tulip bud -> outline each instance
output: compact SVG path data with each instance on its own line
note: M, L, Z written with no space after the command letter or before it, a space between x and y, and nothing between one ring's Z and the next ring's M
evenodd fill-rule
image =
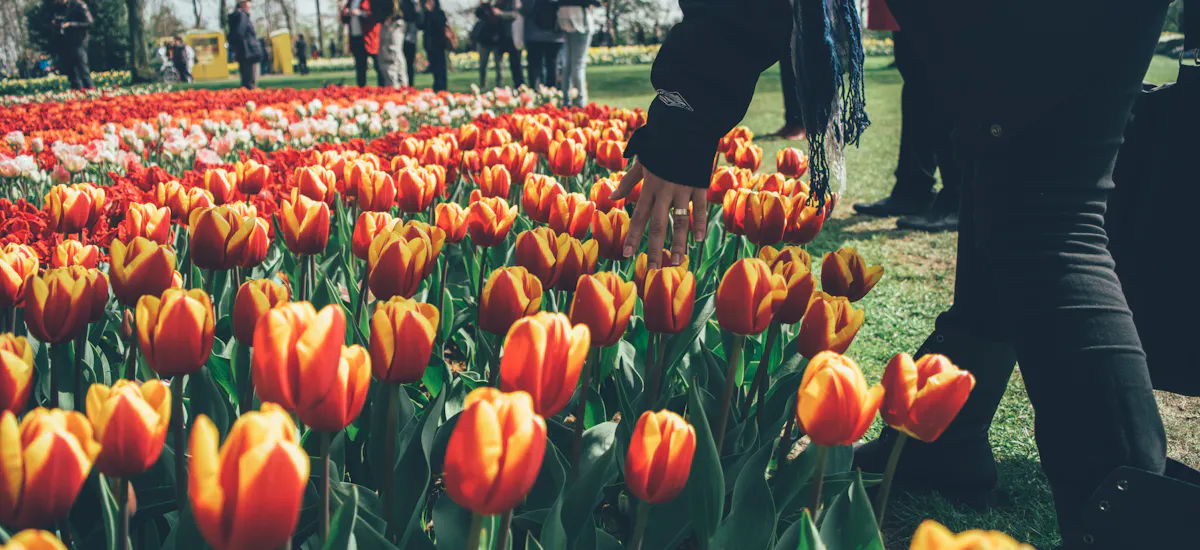
M24 337L16 336L11 333L0 334L0 412L10 411L15 414L22 414L28 405L34 366L32 349Z
M524 267L517 266L500 268L493 271L485 283L480 301L480 327L491 334L506 334L513 324L519 319L533 314L540 309L543 287L539 279Z
M340 307L333 305L327 306L319 312L308 302L293 302L270 309L255 325L253 340L255 351L252 360L252 373L256 391L262 400L279 404L289 411L296 411L319 400L333 383L345 333L345 316Z
M517 209L508 205L505 199L498 197L491 198L480 198L471 202L467 210L467 220L468 232L475 246L487 248L501 244L508 234L516 218Z
M765 262L754 258L743 258L734 263L725 273L719 285L716 295L716 314L720 325L734 334L745 335L759 334L768 328L772 320L787 297L787 283L781 275L772 274Z
M50 525L66 517L89 474L101 445L94 440L92 428L84 415L79 412L38 408L27 413L19 424L14 413L7 411L0 412L0 439L5 449L0 455L0 472L4 472L4 490L0 491L0 523L12 529Z
M239 343L245 346L253 346L255 329L259 323L271 309L288 302L289 298L288 291L284 286L269 279L256 279L242 284L236 294L232 315L233 332Z
M762 157L762 148L747 141L739 144L734 152L734 158L733 162L736 166L753 171L757 171L761 163Z
M759 246L767 246L779 243L783 238L791 206L791 202L785 197L773 192L748 193L745 201L737 206L745 209L736 216L741 220L745 236L750 242Z
M214 423L204 414L197 417L191 432L188 494L196 526L207 543L218 550L279 548L288 543L294 531L309 480L310 462L306 452L300 446L294 420L275 403L263 403L261 410L242 415L234 423L225 441L224 449L219 449L220 435Z
M594 183L590 189L589 194L590 201L594 203L597 214L608 213L614 210L622 210L625 205L625 199L612 200L609 198L613 192L615 192L620 182L619 180L610 178L601 178Z
M552 178L538 174L532 174L524 180L525 184L522 193L522 208L526 216L535 221L542 223L548 223L551 211L554 207L558 197L566 192L560 184Z
M479 188L483 197L497 197L508 198L512 180L509 170L504 165L494 165L496 166L484 167L476 178Z
M381 233L390 232L397 221L389 212L372 212L364 211L359 216L355 224L352 236L351 248L353 255L363 260L368 260L370 245Z
M98 285L104 285L103 299L107 301L107 278L100 272L94 269L90 270L77 266L66 268L52 269L39 276L30 276L25 286L25 321L30 334L40 341L55 344L68 342L77 337L90 321L97 296Z
M910 550L971 550L975 549L998 550L1036 550L1033 546L1021 543L1003 532L974 529L955 534L935 520L926 519L918 527L912 538Z
M252 160L248 160L243 162L239 161L235 167L237 187L240 192L246 195L254 195L260 192L270 179L270 168Z
M625 461L625 485L638 499L650 504L663 504L676 498L685 486L690 473L696 445L695 429L677 413L667 410L657 412L645 411L634 428Z
M821 267L821 276L822 288L826 293L836 296L845 296L852 302L860 300L869 292L882 277L884 270L882 266L868 266L862 256L854 248L844 248L828 253L824 256Z
M808 165L808 161L807 156L795 148L789 147L778 150L776 156L777 172L792 178L799 178L807 171Z
M583 275L595 273L598 255L598 246L595 240L581 241L566 234L557 234L557 241L556 268L558 272L558 278L555 284L555 289L567 291L573 290L579 278Z
M900 353L893 357L886 366L882 380L882 385L885 391L881 413L885 423L924 442L931 443L941 435L961 409L975 384L974 376L960 369L944 356L935 354L925 355L915 362L908 354Z
M625 141L605 140L598 143L596 149L596 160L599 165L613 171L624 170L628 160L624 157Z
M817 208L816 203L808 204L808 195L798 194L792 198L792 206L783 239L786 242L796 244L806 244L812 241L820 231L826 218L826 212Z
M729 131L719 142L718 147L718 151L723 152L728 152L736 149L737 142L748 142L752 140L754 136L753 132L746 126L737 126Z
M513 255L515 264L525 268L539 279L543 288L552 288L557 282L561 273L561 269L557 262L558 254L558 244L557 236L553 230L547 227L540 227L519 233L514 246Z
M582 239L586 237L597 206L585 196L578 193L570 193L563 195L559 195L549 213L549 225L556 233L567 234L577 239Z
M395 179L397 187L397 202L402 212L411 213L417 213L425 211L433 201L437 193L438 185L436 174L423 168L404 168L396 172Z
M58 244L53 251L50 260L50 268L58 268L76 266L87 268L94 268L99 265L100 251L96 245L84 245L75 239L67 239Z
M783 196L785 200L793 196L800 185L796 180L779 173L772 173L770 174L760 174L754 175L751 179L751 187L756 191L777 193ZM788 201L789 206L792 204Z
M458 141L461 149L466 150L471 150L475 148L479 142L481 132L478 126L472 123L469 123L459 127Z
M509 131L502 128L493 127L484 131L480 143L484 147L497 147L505 145L512 142L512 137Z
M572 325L566 316L556 313L540 312L531 316L518 319L511 327L506 335L500 369L500 389L507 392L523 391L532 395L535 412L543 416L553 416L562 410L568 403L577 385L590 342L590 335L586 325Z
M227 270L239 265L246 267L252 267L260 263L265 256L269 243L266 224L255 215L241 216L233 205L194 209L189 218L190 234L189 250L194 265L202 269L219 270Z
M28 279L32 276L37 277L39 262L36 252L26 244L8 243L0 252L0 308L9 308L23 305L25 290Z
M524 499L538 477L546 446L546 428L544 419L534 412L532 399L525 392L505 393L490 387L480 387L466 396L463 410L447 444L443 480L448 495L457 504L477 514L486 515L501 514L511 509Z
M814 277L808 268L801 262L778 262L772 270L773 274L780 276L784 279L787 295L777 312L774 319L781 324L793 324L799 322L807 310L816 286Z
M624 241L629 230L630 218L626 210L615 208L607 213L598 213L594 215L592 223L592 237L597 244L599 257L614 261L624 261Z
M849 445L860 439L869 427L881 405L884 394L883 386L877 385L869 388L859 366L851 359L831 351L824 351L812 358L806 368L798 390L796 403L797 425L808 435L813 443L826 446L840 446Z
M629 323L636 299L634 283L623 281L616 273L603 272L592 275L584 275L579 278L569 312L571 322L588 326L591 336L591 345L598 347L606 347L614 345L621 340Z
M95 438L102 446L96 461L96 467L107 476L121 478L130 478L146 472L154 465L163 449L171 412L171 393L169 388L159 380L151 380L141 384L128 380L119 380L111 387L95 383L88 391L86 401L87 417L93 427Z
M28 529L14 534L7 544L0 547L0 549L7 550L67 550L67 548L58 537L48 531L33 529Z
M573 177L582 171L586 158L586 149L584 144L568 139L560 139L550 143L548 150L547 159L551 172L561 177Z
M329 167L330 176L320 170L304 173L297 169L296 178L298 185L306 179L312 181L307 181L304 186L312 196L318 196L323 198L317 199L321 203L331 188L337 188L338 184L337 177L340 173L342 177L340 191L346 195L357 196L363 182L371 176L378 168L364 160L357 160L352 162L346 162L341 170L335 167ZM330 174L334 180L331 185Z
M333 382L326 389L314 388L317 394L324 393L311 400L303 397L297 410L297 415L300 421L314 430L333 433L340 432L353 422L359 416L366 401L372 370L370 357L365 349L357 345L342 347ZM306 382L300 386L305 387Z
M376 379L386 383L411 383L421 380L430 359L439 323L439 310L432 305L397 296L385 302L379 302L370 320L370 342L371 368Z
M214 322L212 305L208 295L199 289L185 290L172 288L164 291L160 297L145 295L137 302L136 313L140 350L148 365L162 377L195 374L207 361L211 353L214 340Z
M648 331L658 333L678 334L684 330L691 321L695 299L695 279L692 273L682 266L677 266L651 270L647 273L643 293L643 312L645 325Z
M396 185L392 176L383 171L374 171L363 178L357 189L357 204L362 210L370 212L386 212L394 206L396 194Z
M634 281L639 291L639 296L644 297L645 282L646 276L649 270L648 261L648 257L646 253L640 253L636 258L634 268ZM660 257L659 267L671 267L671 254L669 250L663 250ZM686 270L689 266L689 256L684 256L680 266Z
M110 265L109 270L114 295L123 305L134 306L142 296L148 295L159 296L162 292L171 287L176 265L176 255L170 248L141 237L135 237L128 245L114 239L110 248Z
M757 257L765 262L774 270L777 265L781 263L800 263L810 270L812 264L811 257L807 251L797 246L791 246L783 247L778 250L770 246L765 246L759 252Z
M533 124L526 127L523 137L523 142L528 146L530 150L543 155L547 154L553 137L551 129L540 124Z
M50 218L50 223L55 232L63 234L76 233L96 223L103 212L106 194L103 188L97 187L90 183L82 183L70 185L59 184L52 187L44 199L44 207Z
M821 291L815 291L802 320L796 339L799 351L802 356L811 358L821 351L829 350L842 354L846 351L861 327L864 319L864 311L855 309L845 297L833 297Z
M211 194L215 204L222 205L235 199L236 189L237 177L236 173L227 171L219 168L212 168L205 171L202 182L203 188Z
M436 265L436 261L439 257L446 240L446 233L440 228L418 220L408 220L403 226L397 225L392 228L393 233L405 239L427 239L430 243L431 256L426 266L423 276L428 277Z
M380 300L386 300L396 296L410 298L415 295L436 257L433 244L427 235L420 234L408 238L393 231L379 234L372 243L368 253L368 284L371 292Z
M735 190L730 191L725 194L722 205L722 220L724 228L728 233L735 235L745 235L744 220L749 209L747 203L753 193L749 188L740 188Z
M293 253L299 255L313 255L322 253L328 241L330 226L330 212L327 204L293 192L291 200L283 200L279 215L279 223L283 233L286 247Z
M440 203L435 208L435 212L436 226L445 232L447 241L455 244L460 242L465 238L467 230L467 211L463 207L456 203Z

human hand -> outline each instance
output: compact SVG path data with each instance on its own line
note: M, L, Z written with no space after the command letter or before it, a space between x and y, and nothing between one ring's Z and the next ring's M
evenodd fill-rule
M706 189L686 186L667 181L649 171L636 161L622 179L616 190L611 194L610 199L617 200L624 198L633 190L639 181L644 181L640 198L631 217L630 228L624 243L623 256L629 258L634 254L640 244L644 232L649 229L647 255L648 269L661 268L660 262L668 224L672 225L671 265L680 265L687 253L687 245L689 232L698 243L704 241L707 225ZM688 210L690 204L691 208L690 217Z

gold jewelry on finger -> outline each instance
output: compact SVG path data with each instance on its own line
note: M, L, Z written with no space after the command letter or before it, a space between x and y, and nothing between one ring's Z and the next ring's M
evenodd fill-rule
M677 216L689 216L691 211L687 208L673 208L671 211L672 215Z

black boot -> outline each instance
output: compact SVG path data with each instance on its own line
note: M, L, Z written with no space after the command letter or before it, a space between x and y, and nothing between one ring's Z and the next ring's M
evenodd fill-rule
M897 229L930 232L957 231L959 222L959 198L957 193L948 192L944 188L937 196L929 210L919 214L901 217L897 222Z
M857 203L853 205L855 212L865 215L879 217L902 216L918 214L928 211L933 199L929 196L912 198L900 197L891 195L878 201L867 203Z
M1001 497L997 491L997 469L988 437L988 430L1016 363L1015 353L1010 346L987 341L962 333L939 330L934 332L917 351L916 358L933 353L945 355L957 365L975 375L976 385L964 407L935 443L925 443L910 437L903 449L892 486L902 490L931 490L978 510L998 505ZM859 446L854 452L854 467L870 473L883 473L894 442L899 432L886 426L879 438Z

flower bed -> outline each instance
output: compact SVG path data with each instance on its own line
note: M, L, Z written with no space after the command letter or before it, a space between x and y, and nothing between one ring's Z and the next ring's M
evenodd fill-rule
M395 115L348 90L332 89L319 97L300 92L230 92L149 98L169 112L151 117L119 98L95 100L98 128L65 132L55 150L35 151L32 137L49 118L9 121L8 164L36 164L7 178L25 196L0 202L0 359L0 476L22 471L0 490L0 525L8 531L56 525L82 548L148 547L277 548L580 548L798 548L819 538L828 549L883 548L867 489L881 477L850 471L851 448L881 410L885 421L922 440L935 439L965 400L972 379L943 358L894 358L881 386L869 387L849 353L882 270L851 249L823 251L807 248L837 204L836 197L808 197L805 155L785 148L765 174L761 150L744 127L727 135L708 195L713 205L690 213L709 237L691 246L683 265L651 269L645 254L623 259L622 245L641 197L640 183L620 200L609 197L623 179L623 144L645 120L644 112L600 107L558 109L555 94L456 96L413 92L394 98ZM934 548L955 536L929 523L914 536L914 548ZM996 548L1017 548L1016 542L994 533L961 536L992 538ZM15 536L55 542L53 534L27 530ZM122 519L133 494L138 508L133 524ZM362 132L375 121L391 131Z

